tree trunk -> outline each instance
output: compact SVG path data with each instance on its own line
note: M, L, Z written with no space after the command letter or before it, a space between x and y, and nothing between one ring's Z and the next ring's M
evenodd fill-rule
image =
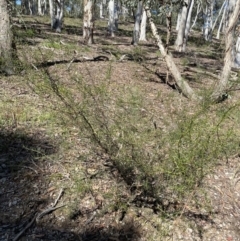
M207 41L211 41L212 39L212 33L213 17L213 7L214 1L212 0L209 2L207 2L206 8L206 12L204 20L203 35L205 40Z
M64 0L55 0L56 4L56 12L54 18L53 29L57 31L55 32L61 32L63 23L64 6Z
M138 0L138 3L136 12L135 17L135 21L133 33L133 36L132 43L130 44L137 45L139 41L140 31L140 25L142 13L143 8L142 1L143 0Z
M184 39L186 23L187 19L188 10L189 0L185 0L184 3L181 14L181 19L178 32L177 38L175 42L175 47L176 51L182 52L183 50Z
M187 20L186 23L184 36L183 47L183 52L187 51L186 50L186 47L189 33L191 24L191 19L192 11L194 3L194 0L190 0L192 1L188 4L190 4L188 8Z
M142 18L140 32L140 36L139 41L147 41L146 38L146 27L147 17L145 9L144 11L143 9Z
M234 66L236 68L240 68L240 32L238 32L238 35L235 47Z
M222 5L220 9L217 17L216 18L214 23L212 27L212 32L213 32L219 17L220 17L223 10L226 6L226 0L225 0Z
M232 2L229 9L228 23L227 30L225 36L225 53L224 64L220 78L218 83L211 97L213 101L219 101L223 99L227 94L227 86L230 73L232 64L233 64L233 54L232 54L234 39L234 34L235 28L238 22L240 11L240 0L236 0L234 5L232 0Z
M43 16L45 14L46 8L46 0L38 0L38 14L39 16Z
M157 42L161 54L165 60L168 68L170 72L174 78L177 84L184 96L189 97L187 98L198 100L199 98L188 84L182 77L180 73L171 56L172 55L168 55L165 49L161 39L157 31L157 29L152 19L149 7L146 6L145 8L149 21L153 35L155 38Z
M176 31L178 31L181 23L182 7L180 10L179 8L177 20Z
M101 0L99 8L100 12L100 15L99 15L101 19L105 18L103 16L103 2Z
M6 73L4 74L10 75L14 73L13 70L13 66L12 59L13 55L12 42L12 38L13 38L10 26L10 21L8 5L6 0L0 0L0 71Z
M199 14L201 9L201 4L199 1L197 8L197 12L193 23L190 29L190 30L193 29L193 28L195 25Z
M83 24L83 35L84 43L87 44L93 44L93 29L94 25L93 16L93 1L91 0L84 0L84 7Z
M219 26L216 38L219 39L220 37L220 33L222 28L226 13L226 7L225 7L223 12L221 20Z
M109 15L108 29L110 33L110 34L113 38L115 36L114 32L116 31L115 19L114 12L114 0L110 0L108 5Z
M54 13L55 15L53 0L49 0L49 12L51 20L51 29L53 29L54 23L54 18L55 20Z
M172 27L172 6L171 4L171 9L170 11L166 13L166 17L167 29L166 46L166 51L168 54L168 49L171 35Z

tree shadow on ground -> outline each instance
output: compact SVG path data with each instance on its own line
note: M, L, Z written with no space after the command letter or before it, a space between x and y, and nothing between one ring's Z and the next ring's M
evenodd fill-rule
M29 228L20 236L19 240L30 240L53 241L108 241L112 240L123 241L136 241L141 240L141 232L140 228L134 221L130 221L120 224L111 224L109 225L97 223L83 224L76 223L72 223L69 221L59 227L52 227L50 223L40 224L35 223ZM7 237L11 237L14 240L17 236L19 232L21 232L28 223L28 222L23 224L21 223L17 225L4 225L0 226L0 240L8 240Z
M14 230L17 224L27 217L39 207L42 203L45 207L48 199L41 194L43 194L41 190L45 188L47 182L43 168L43 163L49 162L48 156L57 152L58 148L56 143L47 137L46 133L39 131L26 133L26 131L12 128L0 129L0 214L1 212L0 221L0 240L10 240L4 236L9 234L8 230Z
M57 147L49 140L44 136L44 133L39 132L31 133L27 133L20 130L16 131L0 130L0 177L8 174L12 174L17 171L23 167L29 167L33 165L33 161L37 161L39 158L43 158L45 156L53 154L57 151Z

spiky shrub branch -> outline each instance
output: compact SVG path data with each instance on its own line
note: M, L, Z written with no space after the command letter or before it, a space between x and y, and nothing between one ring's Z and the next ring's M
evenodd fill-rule
M233 152L236 147L234 133L226 121L230 113L234 111L236 107L222 111L220 115L212 117L213 113L209 111L210 106L198 106L191 117L186 110L178 113L176 117L175 128L171 129L166 126L159 128L153 123L151 112L148 108L147 101L144 96L147 95L135 86L128 85L128 87L114 86L107 80L95 80L87 81L79 77L72 79L69 87L54 80L50 73L45 72L44 94L48 91L60 101L54 102L61 114L68 117L67 125L72 125L79 130L79 135L87 137L91 140L92 144L106 154L113 165L117 169L135 197L146 196L154 198L155 202L161 204L163 199L180 202L193 190L199 185L204 177L218 159ZM224 125L228 126L227 132ZM132 201L137 200L133 197Z

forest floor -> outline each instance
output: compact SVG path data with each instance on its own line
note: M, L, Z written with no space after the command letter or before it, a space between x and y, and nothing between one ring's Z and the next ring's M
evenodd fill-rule
M185 121L196 113L199 105L187 99L178 92L170 75L166 82L167 68L149 31L148 41L135 46L131 45L132 23L119 23L119 31L113 39L108 35L105 20L97 21L94 40L95 44L91 46L84 45L81 36L81 20L66 18L63 33L51 32L47 18L22 16L14 19L15 38L17 45L18 56L23 64L19 74L1 77L0 108L0 240L45 240L74 240L89 241L112 240L116 241L183 240L240 241L240 152L236 149L221 157L197 186L177 204L168 201L160 207L148 197L135 198L143 193L136 194L106 153L96 146L73 117L66 118L72 109L64 109L57 92L62 90L70 104L84 101L84 97L77 95L82 91L80 82L98 86L98 92L94 97L94 103L101 102L102 95L126 100L144 102L144 108L141 109L143 117L147 117L153 127L158 128L167 133L177 128L180 119ZM173 47L175 32L171 39L170 49L174 60L182 74L197 93L207 93L214 87L223 64L224 44L214 39L212 43L204 42L199 32L192 32L186 53L176 53ZM232 128L239 146L240 114L239 110L240 96L240 88L239 73L233 72L232 88L228 99L211 107L212 115L233 109L236 111L227 117L226 133ZM62 89L51 92L44 84L48 81L61 85ZM126 118L125 122L131 127L141 119L130 120ZM231 149L232 137L230 133L227 148ZM164 29L159 28L160 34L165 34Z

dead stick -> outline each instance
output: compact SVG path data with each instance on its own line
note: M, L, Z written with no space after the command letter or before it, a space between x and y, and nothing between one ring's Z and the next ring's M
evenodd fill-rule
M26 230L31 227L34 222L36 218L37 214L36 214L33 219L32 219L30 223L28 223L28 225L21 231L17 234L13 240L13 241L17 241Z

